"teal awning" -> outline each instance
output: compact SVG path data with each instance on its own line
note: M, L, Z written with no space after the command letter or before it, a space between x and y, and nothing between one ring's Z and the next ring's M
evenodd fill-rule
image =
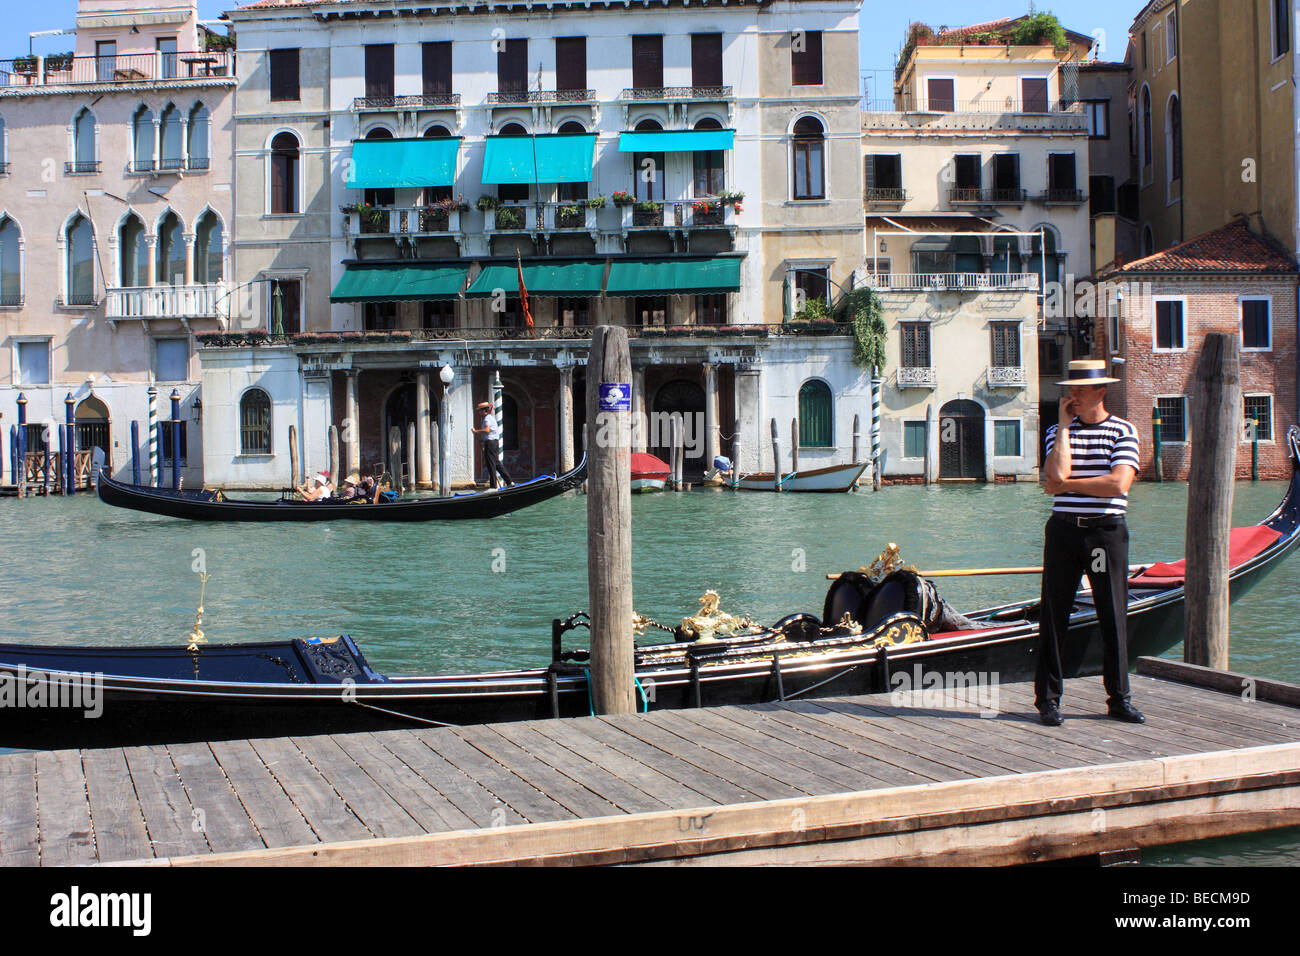
M359 140L352 143L352 177L347 184L348 188L369 189L438 186L451 186L455 180L457 155L461 140L458 136L434 138Z
M592 178L596 134L504 135L487 137L482 183L487 184L567 183L590 182Z
M523 264L525 288L530 296L559 297L595 297L600 295L604 271L604 261L578 261L554 263ZM514 264L493 264L483 268L466 293L467 298L491 297L498 288L512 296L518 293L518 267Z
M362 302L455 299L464 285L468 270L466 265L428 264L350 264L346 266L344 275L331 294L331 302Z
M709 294L734 292L739 289L741 259L730 257L704 259L654 260L617 260L612 265L606 288L606 296L664 295L669 294Z
M670 131L641 131L620 133L618 152L673 152L731 150L734 144L734 130L674 130Z

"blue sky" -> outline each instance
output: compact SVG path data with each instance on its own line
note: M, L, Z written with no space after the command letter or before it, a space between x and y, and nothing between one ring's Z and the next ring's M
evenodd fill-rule
M890 71L908 25L914 19L937 25L957 26L1026 13L1031 3L1027 0L865 0L860 16L862 70ZM1104 30L1104 58L1122 60L1128 27L1145 0L1038 0L1036 9L1053 11L1067 28L1086 34ZM5 0L5 39L13 47L0 52L0 59L25 54L25 35L33 31L73 26L77 0L45 0L40 4ZM233 0L199 0L201 17L213 19L234 5ZM57 37L38 41L37 52L60 52L70 48L69 37ZM887 85L882 85L880 96L888 96Z

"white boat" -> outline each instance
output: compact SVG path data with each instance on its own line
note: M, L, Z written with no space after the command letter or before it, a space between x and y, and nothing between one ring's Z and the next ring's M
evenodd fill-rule
M631 457L631 493L643 493L663 491L670 473L670 466L655 456L645 453L634 453Z
M780 489L784 492L846 492L852 489L868 466L868 461L793 472L782 476ZM741 476L735 486L738 490L761 491L774 491L775 477L772 473L756 473Z

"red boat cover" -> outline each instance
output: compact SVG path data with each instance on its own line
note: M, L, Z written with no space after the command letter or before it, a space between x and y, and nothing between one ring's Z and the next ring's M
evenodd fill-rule
M655 456L647 453L632 453L631 458L631 474L633 478L661 478L666 479L670 473L670 466Z
M1264 526L1251 526L1230 530L1229 565L1234 568L1244 563L1269 547L1281 536L1279 532ZM1183 586L1185 579L1185 559L1176 562L1155 564L1129 581L1130 586L1168 588Z

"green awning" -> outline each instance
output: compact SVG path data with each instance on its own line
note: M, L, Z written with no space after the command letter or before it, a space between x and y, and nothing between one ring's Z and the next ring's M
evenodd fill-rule
M348 188L369 189L438 186L451 186L455 180L457 155L461 140L458 136L434 138L359 140L352 143L352 177L347 184Z
M618 260L613 263L606 288L606 296L627 296L657 294L709 294L734 292L739 289L741 259L732 257L705 259L659 260Z
M578 261L573 262L530 264L523 265L525 285L529 296L560 297L595 297L600 295L605 263L601 261ZM496 289L504 289L509 296L518 295L518 267L514 264L493 264L483 268L466 293L469 298L491 297Z
M641 131L620 133L618 152L673 152L731 150L734 144L734 130L674 130L670 131Z
M350 264L346 266L344 275L331 295L331 302L362 302L455 299L464 285L468 270L466 265L429 264Z
M487 137L482 183L490 185L497 184L558 183L590 182L592 178L596 134L503 135Z

